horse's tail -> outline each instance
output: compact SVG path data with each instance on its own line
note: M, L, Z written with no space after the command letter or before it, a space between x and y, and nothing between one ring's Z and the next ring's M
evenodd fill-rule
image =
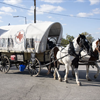
M56 57L58 51L59 51L58 47L55 47L51 49L50 54L50 58L58 59Z
M57 59L56 56L58 51L59 51L58 47L55 47L51 49L50 54L50 62L54 62L52 63L50 63L48 67L48 74L51 73L51 68L57 67L57 61L55 63L56 58Z

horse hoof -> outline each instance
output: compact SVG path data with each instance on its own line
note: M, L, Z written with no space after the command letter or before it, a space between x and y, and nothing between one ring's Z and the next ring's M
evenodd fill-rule
M91 79L87 79L89 81L93 81Z
M56 76L55 78L54 76L54 80L57 80Z
M67 79L66 82L67 83L69 83Z
M69 83L68 80L64 80L64 82Z
M86 78L87 81L93 81L89 78Z
M97 78L95 74L94 76L95 80Z
M59 81L62 82L62 78L59 78Z
M78 84L77 82L78 86L80 86L82 85L80 81Z

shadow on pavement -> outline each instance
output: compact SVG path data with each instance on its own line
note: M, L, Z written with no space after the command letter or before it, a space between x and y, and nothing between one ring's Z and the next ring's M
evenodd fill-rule
M96 86L100 87L100 75L96 78L98 79L94 79L94 75L96 74L96 71L91 71L90 70L89 75L92 80L93 81L87 81L86 78L86 70L79 70L79 79L81 82L82 86ZM30 75L27 69L24 70L26 71L21 72L17 69L15 68L11 68L11 70L7 73L10 74L14 74L25 75L29 75L30 77ZM38 77L51 78L53 78L53 73L49 73L51 74L47 75L47 69L41 69L40 75L36 76ZM76 80L75 79L72 75L71 69L70 71L69 69L69 73L68 77L69 83L66 84L76 84ZM59 71L59 72L61 76L63 80L64 79L64 75L65 75L64 71Z

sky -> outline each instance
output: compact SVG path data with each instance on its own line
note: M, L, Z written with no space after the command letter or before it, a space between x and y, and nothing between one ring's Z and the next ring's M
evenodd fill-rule
M96 39L100 38L100 0L36 0L36 21L37 23L46 22L58 22L62 24L63 30L63 36L65 39L66 35L70 35L76 37L83 32L87 32L92 35L92 38L93 36L95 40ZM16 25L25 24L25 18L26 16L27 22L28 23L34 23L34 0L0 0L0 27L3 26L7 26L10 22L10 25ZM12 16L19 16L21 17L14 17ZM20 16L24 16L25 17L22 17Z

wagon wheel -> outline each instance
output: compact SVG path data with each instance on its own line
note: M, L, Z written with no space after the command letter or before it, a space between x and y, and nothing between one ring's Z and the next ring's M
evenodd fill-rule
M10 61L8 57L6 56L2 56L1 59L1 64L0 68L1 72L7 73L9 71L10 67Z
M35 57L34 61L30 60L28 66L28 70L32 77L33 76L38 76L41 70L41 66L39 65L41 65L38 59L36 58Z

